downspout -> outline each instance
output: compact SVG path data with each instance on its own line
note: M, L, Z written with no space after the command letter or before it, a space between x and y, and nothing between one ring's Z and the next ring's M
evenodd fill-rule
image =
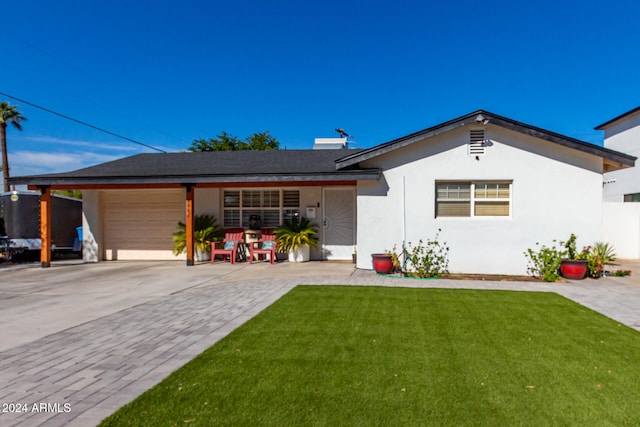
M406 264L407 259L406 258L406 178L403 174L402 180L403 182L402 187L403 205L402 238L402 249L403 261L402 265L403 269Z

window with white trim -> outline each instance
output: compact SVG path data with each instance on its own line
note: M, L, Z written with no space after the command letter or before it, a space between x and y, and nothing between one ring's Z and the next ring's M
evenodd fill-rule
M223 225L225 228L234 227L240 227L249 228L252 216L258 215L262 228L273 228L281 225L284 221L300 214L300 201L299 190L267 190L242 189L238 190L224 190L223 205Z
M511 197L512 185L511 181L480 181L474 182L454 181L448 182L439 180L436 184L436 217L509 217L511 213Z

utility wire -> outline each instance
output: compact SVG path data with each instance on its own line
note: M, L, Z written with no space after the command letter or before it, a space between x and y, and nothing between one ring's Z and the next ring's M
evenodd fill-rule
M105 81L83 68L37 45L31 43L23 38L17 38L5 32L4 36L30 49L38 52L40 56L44 55L54 60L58 63L90 78L95 82L102 84L105 87L120 94L120 96L126 96L139 104L148 102L132 94L130 91L126 91L109 81ZM32 74L20 68L14 67L12 63L5 62L0 57L0 62L4 62L3 66L11 68L23 74L27 74L36 79L40 80L50 86L54 85L65 92L77 98L91 103L103 109L113 112L114 110L91 99L60 86L55 82L43 80L41 76ZM175 139L175 136L144 122L138 120L131 116L124 116L124 118ZM164 116L169 114L167 111L154 105L150 105L152 109ZM190 127L192 126L176 117L172 117L172 121L180 121Z
M140 142L99 127L93 125L74 118L70 117L49 109L16 97L10 95L2 92L0 92L0 95L10 98L14 100L31 106L49 113L80 124L127 141L149 148L158 151L162 153L166 153L166 151L160 149Z

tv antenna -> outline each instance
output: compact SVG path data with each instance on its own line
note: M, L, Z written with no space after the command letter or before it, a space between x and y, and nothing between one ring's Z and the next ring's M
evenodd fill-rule
M341 138L354 138L354 136L349 134L342 128L335 128L334 130L339 133Z

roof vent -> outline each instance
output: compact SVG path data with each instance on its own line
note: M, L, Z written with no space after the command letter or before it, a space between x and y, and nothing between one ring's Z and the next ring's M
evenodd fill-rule
M470 136L468 148L468 154L474 156L482 155L485 154L485 129L470 129Z
M313 148L314 150L319 149L343 149L347 148L347 138L315 138Z

